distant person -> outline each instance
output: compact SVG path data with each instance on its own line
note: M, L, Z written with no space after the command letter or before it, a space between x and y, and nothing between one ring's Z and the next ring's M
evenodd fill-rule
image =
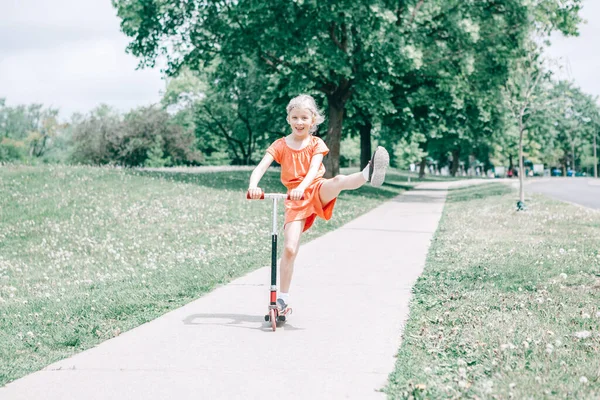
M349 175L338 175L330 179L323 178L325 171L322 158L330 151L323 140L313 135L319 125L324 121L324 117L318 109L314 99L308 95L301 95L291 100L287 107L287 120L292 132L288 135L273 142L260 162L251 174L248 190L249 198L259 199L263 191L258 187L258 183L274 160L281 165L281 181L287 189L291 200L285 200L284 248L280 266L280 290L278 295L277 304L280 312L284 312L289 303L289 291L291 283L294 263L299 247L301 234L312 226L317 216L326 220L331 219L337 196L344 190L352 190L361 187L368 181L374 186L382 186L389 163L389 153L382 147L378 147L372 156L371 161L362 171Z

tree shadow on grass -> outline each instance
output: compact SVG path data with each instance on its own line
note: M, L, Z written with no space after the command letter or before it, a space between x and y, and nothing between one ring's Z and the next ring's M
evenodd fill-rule
M185 172L151 171L139 171L131 172L139 176L162 179L175 182L191 184L218 189L239 191L243 193L247 190L251 171L224 171L202 172L197 173ZM267 171L261 180L260 187L266 192L271 192L284 193L286 189L281 183L279 177L279 171Z
M193 314L186 317L182 322L186 325L216 325L237 328L241 328L268 332L272 331L270 322L266 322L263 316L257 315L235 314L223 313L205 314ZM296 330L304 330L304 328L296 328L287 321L284 323L278 322L276 327L291 331ZM222 320L229 320L226 322Z

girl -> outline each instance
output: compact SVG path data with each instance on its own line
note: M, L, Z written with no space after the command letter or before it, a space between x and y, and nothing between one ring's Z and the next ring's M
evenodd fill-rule
M308 95L300 95L290 101L287 107L287 119L292 131L288 136L277 140L268 148L264 157L251 174L248 191L250 199L259 199L263 191L257 186L260 180L274 160L281 165L281 181L288 190L290 200L285 200L284 249L280 263L280 289L277 301L278 308L283 313L289 302L289 290L292 278L294 262L299 248L301 234L312 226L317 215L327 221L331 218L336 199L341 191L357 189L368 181L374 186L379 186L383 183L390 156L383 147L378 147L368 165L363 171L346 176L341 174L330 179L323 178L325 170L322 160L329 151L323 140L312 135L325 119L317 108L314 98Z

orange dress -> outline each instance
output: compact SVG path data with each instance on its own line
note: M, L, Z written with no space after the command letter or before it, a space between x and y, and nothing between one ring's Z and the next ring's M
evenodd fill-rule
M297 187L308 173L313 155L318 154L325 155L330 151L321 138L311 136L311 141L306 147L296 150L289 147L283 138L278 139L267 149L267 153L271 154L276 162L281 165L281 181L288 190L288 192ZM325 180L324 176L325 168L322 162L314 180L306 189L304 193L304 200L295 201L285 200L285 224L293 221L306 219L303 231L309 230L317 216L326 220L331 219L336 199L331 200L327 205L322 205L319 194L321 186Z

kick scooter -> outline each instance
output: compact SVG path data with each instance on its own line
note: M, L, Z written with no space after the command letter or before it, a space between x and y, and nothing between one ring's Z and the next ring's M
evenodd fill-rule
M270 300L268 310L268 314L264 316L265 322L271 322L272 331L276 331L277 322L286 322L286 315L292 312L291 308L287 307L284 312L280 314L276 301L277 299L277 208L278 200L282 200L289 199L289 195L285 194L267 193L263 192L260 198L261 200L268 199L273 199L272 226L272 239L271 262L271 275ZM250 199L249 193L247 193L245 198Z

